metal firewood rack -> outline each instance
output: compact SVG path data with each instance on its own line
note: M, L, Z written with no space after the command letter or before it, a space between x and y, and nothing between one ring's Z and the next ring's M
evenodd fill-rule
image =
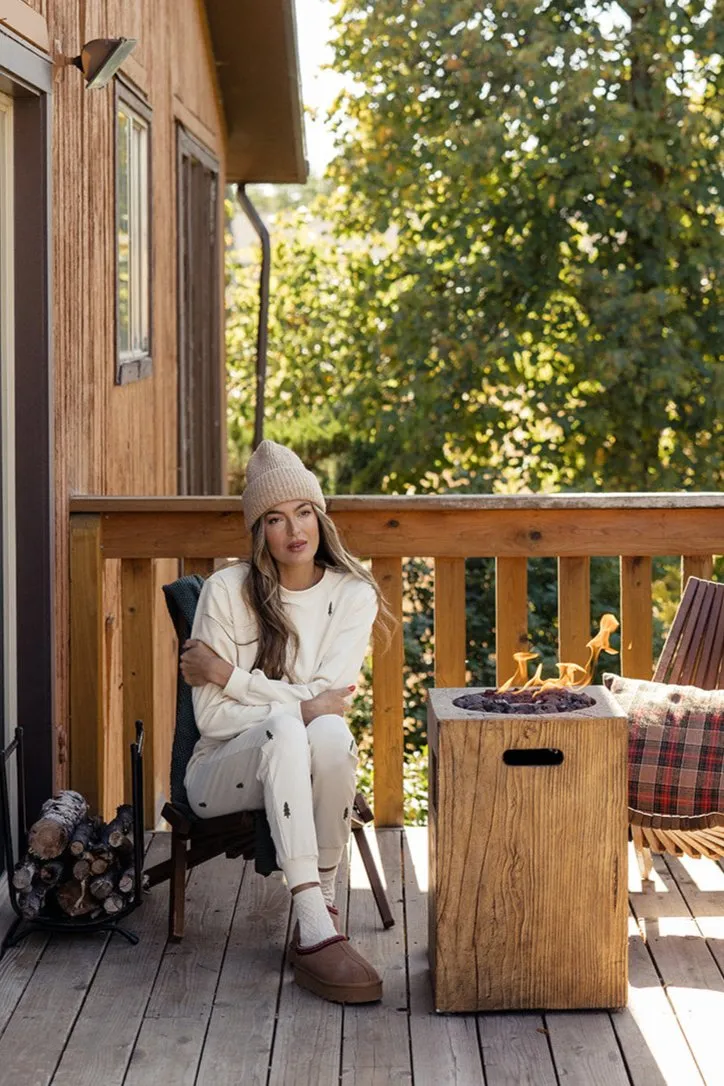
M15 862L10 807L10 792L8 778L8 764L14 753L15 761L19 849L21 856L26 850L28 833L24 781L23 728L17 726L13 740L0 753L0 817L2 821L2 843L7 875L9 900L16 917L0 946L0 955L35 931L82 933L100 931L121 934L134 945L138 943L138 936L119 923L140 905L143 897L142 880L144 831L143 826L143 753L144 731L142 721L136 721L136 739L130 746L133 816L133 853L135 882L133 894L127 905L117 913L93 919L64 917L60 909L36 917L28 920L21 913L12 879Z

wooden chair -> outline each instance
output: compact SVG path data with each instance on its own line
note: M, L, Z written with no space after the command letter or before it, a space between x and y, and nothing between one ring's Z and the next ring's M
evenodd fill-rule
M705 690L724 689L724 585L690 576L653 676L653 681L696 686ZM691 820L668 815L650 815L630 811L630 829L643 879L650 879L652 866L651 852L717 859L724 856L724 813L713 813L696 821L700 824L694 829L690 828Z
M262 812L244 812L203 820L195 818L192 813L173 803L165 803L161 816L171 825L171 858L146 870L148 888L169 879L170 886L168 929L170 941L181 941L185 926L185 885L188 871L222 853L228 858L243 856L246 860L254 860L256 855L257 819ZM392 927L395 922L364 829L365 823L373 820L373 815L362 794L356 793L351 822L352 836L357 843L384 928Z
M161 816L171 825L171 857L145 871L147 885L151 887L168 879L170 884L169 909L169 940L178 941L183 937L185 921L185 888L187 871L218 855L257 861L263 857L262 870L267 873L276 867L276 859L264 810L243 812L207 819L198 819L188 805L183 779L190 754L199 735L193 716L191 690L181 677L177 668L176 721L171 771L171 801L164 805ZM352 835L357 843L384 928L392 927L394 923L385 891L365 834L364 825L373 820L373 814L361 793L356 793L351 820ZM199 575L191 575L164 587L166 601L178 638L179 648L189 637L195 608L203 581Z

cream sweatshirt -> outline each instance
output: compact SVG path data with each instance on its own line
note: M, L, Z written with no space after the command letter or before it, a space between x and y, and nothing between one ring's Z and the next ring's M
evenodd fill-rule
M270 713L282 708L301 717L300 703L328 689L356 684L377 610L377 597L372 587L352 574L326 569L319 583L301 592L281 588L282 601L301 642L293 670L295 682L269 679L261 670L252 668L257 649L255 618L242 597L242 586L250 566L244 562L222 569L207 579L200 595L191 636L202 641L235 667L224 689L211 683L193 689L194 712L201 737L194 750L189 768L208 750L265 720Z

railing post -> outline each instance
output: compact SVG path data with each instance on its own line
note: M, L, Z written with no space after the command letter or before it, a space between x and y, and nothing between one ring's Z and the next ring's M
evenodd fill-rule
M123 709L124 790L126 797L131 795L130 765L126 753L135 738L135 721L139 719L144 722L144 820L147 828L154 828L159 813L156 809L158 795L162 794L170 767L160 768L156 755L156 739L154 723L154 666L155 656L154 633L155 579L154 560L147 559L123 559L121 564Z
M563 557L558 559L558 612L559 634L559 661L564 662L573 662L584 667L588 654L586 646L591 637L590 592L590 558L583 556L578 557Z
M211 575L214 571L214 567L215 563L213 558L183 558L183 576L188 576L193 574L197 574L205 578Z
M465 597L465 560L458 558L436 558L434 562L434 635L435 657L435 687L464 687L466 680L466 620Z
M499 685L508 679L515 670L514 652L527 650L529 645L528 634L527 559L518 557L496 557L496 619L495 626L496 678Z
M652 579L652 562L650 557L622 557L620 561L621 629L621 674L627 677L651 680L653 672L653 635L651 583Z
M375 823L379 826L402 826L404 821L403 806L403 667L404 655L402 621L402 558L374 558L372 562L372 572L386 600L395 621L389 645L385 650L383 636L377 626L373 632L373 700L374 785Z
M103 768L105 763L106 734L103 708L104 620L103 593L103 559L101 547L101 519L99 514L73 514L70 522L70 787L82 793L94 811L103 813L105 797Z
M710 555L689 555L681 557L681 590L682 596L689 577L693 576L706 580L711 580L713 573L713 557Z

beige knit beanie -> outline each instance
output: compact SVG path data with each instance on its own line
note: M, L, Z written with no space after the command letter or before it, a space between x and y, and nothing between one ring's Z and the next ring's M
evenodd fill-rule
M270 440L263 440L248 461L246 473L246 487L242 496L242 502L246 526L250 530L255 522L267 511L279 503L296 500L308 500L324 512L326 506L320 485L313 473L307 470L299 457L291 450Z

